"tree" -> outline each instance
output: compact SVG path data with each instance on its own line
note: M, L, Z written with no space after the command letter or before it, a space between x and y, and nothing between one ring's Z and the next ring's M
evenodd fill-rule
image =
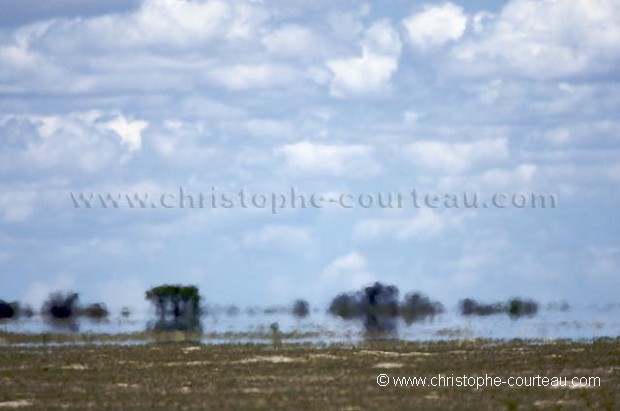
M11 319L18 314L17 313L14 307L15 303L10 303L3 301L5 300L0 300L0 319Z
M392 285L385 285L376 281L376 283L361 290L355 293L344 294L340 294L332 300L328 311L333 315L339 316L344 319L358 319L362 320L367 334L372 337L382 335L394 333L396 329L396 319L399 313L398 302L399 291L397 287Z
M407 324L423 320L429 317L432 317L445 311L444 308L440 302L432 301L426 296L420 293L408 293L405 297L403 302L400 307L400 314Z
M92 320L101 320L107 318L109 314L109 311L104 303L96 303L88 305L84 309L80 309L80 314Z
M509 301L508 306L508 313L510 317L514 319L519 318L523 316L533 317L538 311L538 303L532 300L526 300L518 298L514 298Z
M485 316L497 314L502 313L506 311L504 303L497 303L489 304L481 303L472 298L465 298L459 302L460 311L462 315L467 316L477 315L478 316Z
M155 327L157 329L192 330L196 329L200 327L200 302L201 298L197 287L193 286L171 285L167 284L152 288L146 292L146 299L150 301L155 306L158 318Z
M310 309L309 304L306 300L299 299L294 302L293 307L293 315L298 318L304 318L309 315Z
M78 293L70 292L65 293L61 292L54 292L49 295L42 308L42 314L46 315L54 319L65 320L69 319L74 316L77 302L79 298Z
M539 306L538 303L530 299L513 298L507 302L500 302L489 304L480 303L475 300L470 298L467 298L460 301L459 306L462 315L467 316L477 315L478 316L484 316L507 313L511 318L516 319L524 316L533 317L538 311Z
M336 296L332 301L328 309L329 313L335 316L338 316L344 319L350 319L358 317L361 313L359 303L355 294L347 294L343 293Z

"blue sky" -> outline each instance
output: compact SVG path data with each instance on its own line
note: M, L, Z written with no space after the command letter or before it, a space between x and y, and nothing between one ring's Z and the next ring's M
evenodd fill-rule
M128 1L66 0L45 3L1 0L0 37L0 268L3 279L0 298L39 304L52 289L75 289L88 301L102 300L113 307L143 304L143 290L163 282L194 283L211 303L280 304L301 296L316 304L375 280L396 284L402 291L419 290L450 305L465 297L493 300L519 295L541 299L591 303L617 302L620 285L620 253L618 216L620 173L620 2L616 0L526 0L461 2L292 0ZM256 192L283 192L294 186L307 193L368 193L400 191L506 193L554 193L560 202L556 209L322 209L290 210L274 215L259 209L75 209L70 192L177 192L180 186L192 191L247 189Z

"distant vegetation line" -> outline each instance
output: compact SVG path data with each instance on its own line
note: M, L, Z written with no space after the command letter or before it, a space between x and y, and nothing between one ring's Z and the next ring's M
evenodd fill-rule
M369 333L389 333L396 329L396 320L400 318L409 324L430 319L446 311L444 305L419 292L409 292L401 300L398 287L378 282L355 292L337 294L332 300L327 311L332 315L347 320L361 321ZM145 291L145 298L154 306L156 315L148 325L148 329L161 330L201 330L200 317L210 311L201 305L202 299L198 287L192 285L164 284ZM97 320L104 320L111 314L104 303L80 304L78 292L52 292L37 312L46 319L53 322L62 321L70 323L81 317ZM471 298L464 298L459 303L458 309L461 316L484 316L505 314L514 319L535 316L539 310L539 304L532 299L514 298L503 302L483 303ZM35 315L35 311L30 306L0 299L0 320L13 320L23 317L29 318ZM302 299L298 299L289 307L271 307L264 310L266 314L278 312L285 312L300 318L307 317L311 312L310 304ZM224 311L229 315L235 315L239 313L237 306L230 306ZM122 308L121 317L131 316L129 308ZM569 308L568 303L560 303L557 308L564 311Z

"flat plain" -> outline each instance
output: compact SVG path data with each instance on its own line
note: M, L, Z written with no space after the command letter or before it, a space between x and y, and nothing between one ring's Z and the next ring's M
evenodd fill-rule
M286 342L274 344L200 344L187 342L150 343L134 345L104 344L6 344L0 347L0 409L163 410L239 409L258 410L289 409L343 410L392 409L503 410L620 410L620 339L600 339L588 342L558 341L503 341L481 340L434 342L371 341L354 344L317 345ZM566 376L569 380L567 387L420 387L379 386L376 379L380 373L393 377L430 377L438 375L498 376L503 378L533 376ZM600 377L600 387L583 387L570 384L571 377Z

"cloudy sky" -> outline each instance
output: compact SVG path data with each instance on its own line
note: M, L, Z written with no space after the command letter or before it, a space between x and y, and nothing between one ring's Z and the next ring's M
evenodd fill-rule
M384 0L366 3L352 0L62 0L48 2L0 0L0 242L1 298L38 303L53 289L75 289L88 301L103 300L113 307L141 304L145 288L164 282L197 283L208 302L250 304L286 303L299 296L316 303L374 280L393 283L403 291L420 290L450 305L467 295L489 301L519 295L549 301L617 302L620 285L619 199L620 171L620 0L478 0L455 2ZM432 192L437 193L554 193L558 208L338 208L282 210L276 214L261 209L75 208L70 193L177 193L181 186L192 192L247 190L260 193L285 192L293 187L304 193Z

